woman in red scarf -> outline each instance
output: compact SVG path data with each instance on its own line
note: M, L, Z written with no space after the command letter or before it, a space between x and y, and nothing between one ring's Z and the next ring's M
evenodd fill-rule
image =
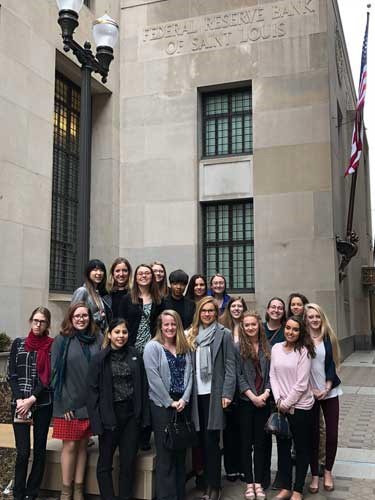
M13 426L15 437L17 456L16 455L14 486L13 490L14 500L29 500L37 498L44 471L47 436L52 413L52 391L50 386L51 374L51 347L53 339L49 337L49 331L51 320L50 311L44 307L37 307L32 313L29 319L31 330L26 338L16 338L13 342L9 359L8 378L12 393L11 409L14 420ZM30 424L32 419L33 425L34 440L33 453L33 463L30 473L27 478L27 473L30 451Z

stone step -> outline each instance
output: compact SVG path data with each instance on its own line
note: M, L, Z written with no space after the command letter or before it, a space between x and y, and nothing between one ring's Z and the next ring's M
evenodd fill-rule
M135 498L145 500L152 500L155 496L155 452L153 448L149 451L139 451L137 456L134 495ZM45 471L41 487L42 492L45 494L58 492L61 488L61 475L60 456L62 444L61 440L53 439L49 439L47 443L47 451ZM98 445L97 438L93 437L94 445L88 447L88 459L86 473L85 490L86 494L95 497L100 498L96 476L96 467L98 455ZM118 492L117 486L118 484L119 462L118 450L116 450L113 463L113 476L115 491L116 495Z

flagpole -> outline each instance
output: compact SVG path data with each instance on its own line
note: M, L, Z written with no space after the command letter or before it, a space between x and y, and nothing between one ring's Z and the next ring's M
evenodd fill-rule
M341 282L346 276L344 270L352 258L357 254L359 238L353 229L354 206L356 190L357 176L357 171L363 147L363 133L364 129L363 118L363 111L367 81L367 48L369 17L370 13L368 9L367 14L366 27L362 50L361 70L358 94L358 100L356 108L352 141L352 148L349 166L346 171L345 175L351 174L352 176L348 210L346 236L344 240L336 235L336 246L337 250L341 255L341 261L339 267L339 281ZM367 4L369 10L372 4Z

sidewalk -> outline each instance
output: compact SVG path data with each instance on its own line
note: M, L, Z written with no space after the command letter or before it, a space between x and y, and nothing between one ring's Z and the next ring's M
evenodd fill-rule
M327 499L342 500L370 500L375 499L375 351L369 352L355 352L345 360L340 370L339 375L342 381L344 394L340 399L339 446L335 465L333 471L335 479L335 491L329 493L325 492L321 486L319 493L312 495L306 491L305 498L319 500ZM244 484L238 481L234 484L223 480L222 500L243 499ZM193 487L193 481L189 481L190 489L187 500L194 500L198 493ZM270 490L266 492L268 500L274 498L278 493ZM273 456L272 469L275 470L276 456Z

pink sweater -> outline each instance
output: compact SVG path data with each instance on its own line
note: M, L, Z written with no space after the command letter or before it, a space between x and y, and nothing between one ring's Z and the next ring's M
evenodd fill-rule
M311 387L309 382L311 366L311 359L308 355L307 349L303 346L301 352L297 351L286 352L284 348L285 342L275 344L272 348L271 356L270 379L271 386L274 398L276 402L281 398L282 402L281 409L288 410L293 407L306 410L311 409L314 403L314 398Z

